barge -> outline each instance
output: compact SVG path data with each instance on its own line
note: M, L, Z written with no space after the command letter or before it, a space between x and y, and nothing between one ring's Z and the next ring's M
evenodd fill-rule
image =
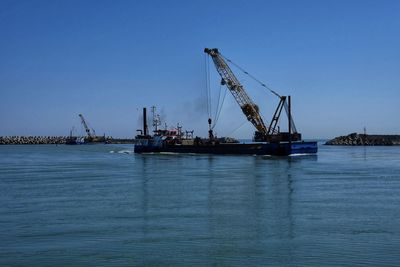
M155 109L153 106L153 135L149 134L147 122L147 110L143 107L143 128L139 130L139 134L135 138L134 153L185 153L208 154L236 154L259 155L270 155L285 156L293 154L316 154L318 149L317 142L313 141L303 141L295 126L291 113L291 100L290 96L281 96L261 82L259 83L279 98L279 103L269 125L266 125L259 111L259 108L250 98L239 81L233 73L226 61L233 63L220 54L217 48L211 49L205 48L203 51L211 57L221 78L221 84L227 87L240 107L247 120L252 123L256 130L253 138L253 142L249 143L241 143L231 138L218 138L212 133L215 126L212 122L211 116L209 111L208 128L208 138L193 137L193 131L182 131L182 127L178 126L174 129L167 130L166 128L162 130L157 128L160 124L158 115L155 114ZM283 110L287 113L288 132L281 132L278 124ZM252 78L254 77L243 71Z
M277 140L263 141L255 141L247 143L241 143L233 138L226 137L218 138L213 135L212 130L209 131L209 138L193 137L193 131L182 131L182 127L178 127L171 129L156 129L152 135L149 135L147 121L146 117L147 109L143 107L143 129L139 130L139 134L134 138L134 152L139 154L146 153L186 153L195 154L244 155L266 155L285 156L295 154L316 154L318 149L317 142L313 141L307 141L297 140L302 136L299 134L278 133L273 137ZM157 121L152 123L156 126ZM295 141L289 140L294 137Z

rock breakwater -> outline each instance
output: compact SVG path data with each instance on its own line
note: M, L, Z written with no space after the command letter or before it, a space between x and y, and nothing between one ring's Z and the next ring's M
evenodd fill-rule
M0 136L0 145L19 145L24 144L22 145L47 144L65 144L67 139L70 137L64 136ZM116 144L132 144L134 143L134 139L121 139L109 137L108 137L101 143Z
M4 137L0 137L0 145L24 144L65 144L65 140L68 138L64 136L6 136Z
M346 136L340 136L330 140L325 143L325 145L335 145L356 146L385 146L400 145L400 135L372 135L352 133Z

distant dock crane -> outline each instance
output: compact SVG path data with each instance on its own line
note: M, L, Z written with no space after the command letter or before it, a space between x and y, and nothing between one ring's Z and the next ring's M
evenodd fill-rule
M85 142L105 142L105 136L100 137L96 136L96 133L94 129L89 127L87 122L82 114L79 114L80 119L83 126L87 135L86 139L85 137Z

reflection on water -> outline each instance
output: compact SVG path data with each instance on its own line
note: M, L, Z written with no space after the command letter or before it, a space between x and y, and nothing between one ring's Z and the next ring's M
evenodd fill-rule
M296 235L295 227L296 223L293 213L293 194L295 187L292 176L301 161L315 162L317 158L313 156L303 156L279 158L251 157L233 157L165 155L139 155L134 159L141 162L141 169L143 236L144 242L151 242L157 236L161 239L170 236L176 246L182 240L190 239L190 243L207 249L196 251L205 254L203 260L207 259L207 263L220 264L225 262L226 257L237 260L238 255L245 252L256 257L265 255L264 247L268 241L280 243L278 248L272 248L274 259L281 263L290 262L293 257L292 252L293 246L283 244L287 240L293 239ZM161 164L167 164L172 172L160 168Z

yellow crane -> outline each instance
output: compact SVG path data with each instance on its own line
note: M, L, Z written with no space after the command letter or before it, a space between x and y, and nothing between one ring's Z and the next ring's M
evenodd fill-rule
M85 130L88 137L88 138L93 139L96 135L94 129L91 129L89 128L87 123L85 119L82 114L79 114L79 116L81 120L81 122Z
M254 140L257 141L292 141L301 140L301 134L297 133L290 111L290 95L289 98L289 105L288 105L286 96L281 96L274 91L268 88L271 92L280 98L280 101L268 128L262 118L258 107L252 100L246 92L243 86L236 77L217 48L210 49L205 47L204 52L206 53L211 57L218 72L221 77L221 84L226 85L240 107L247 120L251 122L256 129ZM288 117L289 125L289 129L287 133L281 133L277 128L277 124L284 106ZM266 86L257 80L262 86L266 87ZM212 136L212 131L210 128L210 136ZM211 119L209 119L209 124L211 124ZM246 71L245 73L249 75Z

